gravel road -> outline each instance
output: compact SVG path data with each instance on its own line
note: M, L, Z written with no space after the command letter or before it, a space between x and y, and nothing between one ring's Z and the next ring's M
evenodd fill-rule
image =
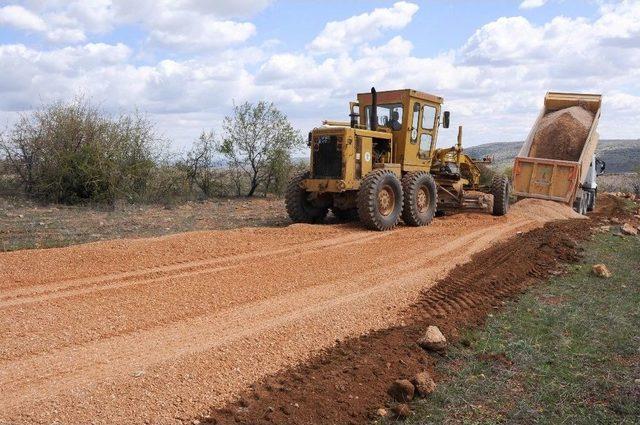
M213 406L221 406L258 379L296 364L339 340L398 323L401 310L452 268L497 241L553 220L576 217L570 209L548 201L526 200L515 205L506 218L470 212L440 219L425 228L403 228L383 233L365 231L354 225L294 225L284 228L264 228L188 233L158 238L120 240L44 250L19 251L0 255L0 423L187 423Z

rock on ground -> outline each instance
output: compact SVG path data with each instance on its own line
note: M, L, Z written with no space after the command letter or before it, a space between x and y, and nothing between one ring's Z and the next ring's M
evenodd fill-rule
M628 235L637 236L638 234L638 230L635 228L629 223L625 223L621 228L622 233Z
M608 278L612 277L612 273L608 270L607 266L603 264L597 264L592 266L592 273L599 277L604 278Z
M408 380L404 379L400 379L395 381L389 388L387 392L392 398L394 401L401 402L407 402L412 400L414 396L415 390L415 386Z
M447 344L446 338L444 336L437 326L429 326L423 336L418 342L421 347L428 350L440 351L445 349Z
M394 415L397 419L404 419L408 417L411 413L410 407L406 404L402 403L397 405L392 408L392 411Z
M436 385L434 381L429 373L425 371L417 374L412 380L414 386L417 394L421 397L425 397L435 391Z

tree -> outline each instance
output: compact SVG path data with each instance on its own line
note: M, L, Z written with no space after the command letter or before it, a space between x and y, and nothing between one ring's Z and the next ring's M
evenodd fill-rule
M215 156L219 153L220 147L213 132L203 132L187 154L186 162L188 179L192 190L194 184L199 188L205 198L212 197L218 188L218 178L215 167Z
M261 101L254 105L248 102L234 106L232 116L225 117L223 124L224 134L220 148L220 152L227 158L230 167L234 170L235 182L239 193L242 185L240 179L246 178L250 184L246 196L253 196L261 185L265 194L282 176L291 164L291 154L294 149L302 144L302 138L299 132L294 129L285 115L276 108L273 103Z

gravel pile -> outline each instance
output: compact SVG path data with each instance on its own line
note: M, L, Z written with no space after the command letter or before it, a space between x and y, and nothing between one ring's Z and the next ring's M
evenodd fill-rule
M546 114L541 120L535 133L529 156L532 157L559 160L578 161L594 118L594 114L580 106L575 106Z

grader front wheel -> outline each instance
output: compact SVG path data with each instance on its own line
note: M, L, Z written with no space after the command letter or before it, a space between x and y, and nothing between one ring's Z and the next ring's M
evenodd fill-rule
M429 173L423 172L409 173L403 177L402 182L404 197L404 206L402 214L403 221L408 225L413 226L424 226L429 224L433 219L436 213L437 197L437 190L435 181Z
M309 177L309 173L305 172L293 177L289 183L285 198L285 203L287 212L292 221L296 223L315 223L324 219L328 212L328 208L315 206L308 198L308 194L301 186L301 182Z
M366 176L359 189L357 201L359 218L364 225L369 229L382 231L389 230L395 227L399 220L402 209L403 201L403 195L401 183L392 171L382 169L373 171Z

